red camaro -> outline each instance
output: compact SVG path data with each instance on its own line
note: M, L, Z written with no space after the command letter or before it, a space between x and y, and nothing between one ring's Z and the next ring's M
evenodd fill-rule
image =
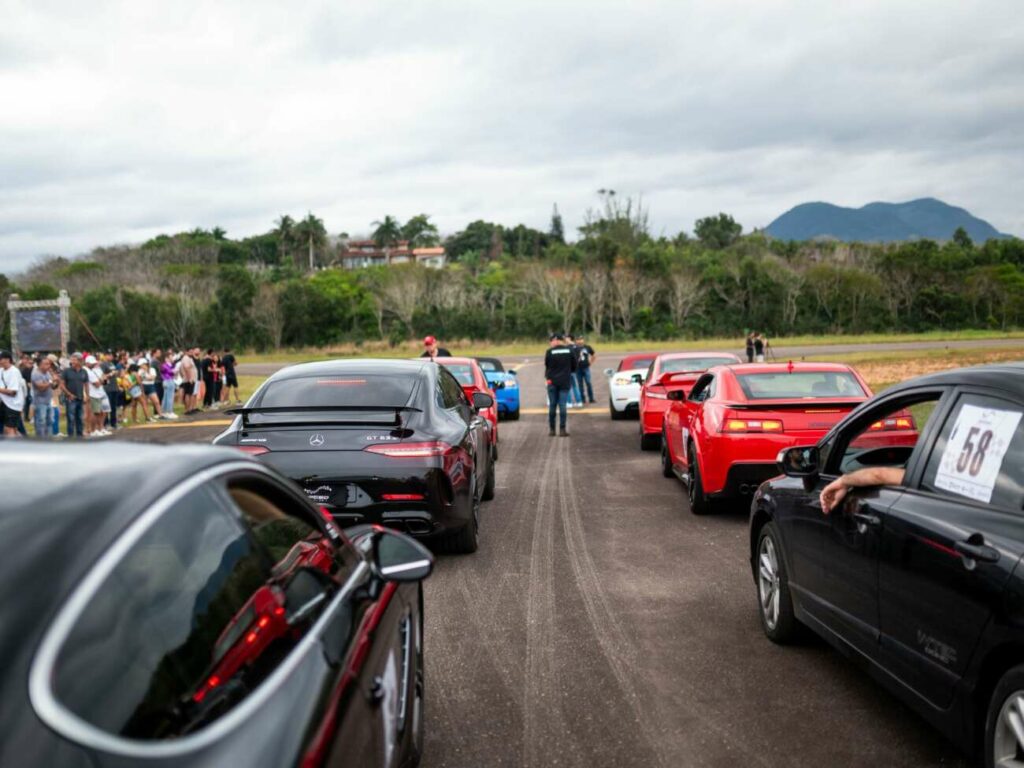
M496 394L489 386L482 370L474 358L456 357L438 357L434 360L448 369L460 384L471 402L473 393L477 391L484 392L496 399ZM490 440L492 448L492 460L497 460L498 426L498 414L496 406L479 410L480 415L490 423Z
M688 486L691 512L701 515L709 511L712 500L735 498L752 494L763 481L780 474L775 461L781 449L793 446L814 444L851 410L873 395L869 387L853 368L840 364L812 363L749 364L711 368L698 379L688 395L670 394L671 407L664 419L662 459L665 477L676 475ZM909 411L902 411L871 427L861 440L875 446L914 445L918 437L915 422Z
M741 362L738 357L730 353L710 352L686 352L682 353L664 353L657 356L648 371L640 393L639 413L640 419L640 446L642 450L656 450L661 440L663 417L669 406L668 392L682 391L684 397L703 372L711 367Z

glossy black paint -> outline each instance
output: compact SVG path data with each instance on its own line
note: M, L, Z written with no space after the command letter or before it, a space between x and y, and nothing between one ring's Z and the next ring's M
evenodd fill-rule
M330 529L317 511L287 480L262 470L233 450L193 447L165 448L118 443L58 446L23 443L0 445L0 487L18 490L0 502L0 579L5 591L0 608L0 765L24 768L102 768L126 766L273 766L305 764L319 766L412 765L417 751L411 725L398 737L387 735L379 706L373 706L371 693L406 624L414 628L415 651L407 668L409 690L422 689L422 591L418 583L387 584L374 574L371 540L367 535L346 540ZM272 691L259 686L250 694L256 707L251 715L198 746L171 740L153 743L182 747L175 755L119 754L57 733L41 718L29 696L29 676L43 638L68 600L99 560L153 504L199 473L212 470L218 482L253 475L275 491L274 501L287 513L320 530L338 553L351 561L353 574L346 590L338 584L309 635L311 642L304 651L295 650L290 671ZM359 665L353 664L361 638L368 644L368 653ZM102 706L102 693L97 691L97 706ZM384 753L389 740L393 753Z
M979 748L990 696L1002 672L1024 661L1024 575L1019 564L1024 553L1024 508L981 502L931 490L922 483L927 461L938 446L941 429L964 395L994 397L1012 409L1024 409L1024 364L1004 364L945 372L908 381L859 406L818 443L820 471L805 478L782 476L764 483L751 503L751 569L757 579L757 535L766 521L773 520L779 531L797 619L849 656L968 752ZM907 462L903 486L855 489L828 517L822 514L817 495L837 474L839 447L889 408L927 395L938 398L938 404Z
M256 458L295 481L315 502L328 510L342 528L375 522L420 538L434 537L469 525L474 515L474 498L485 486L488 474L494 471L488 446L488 426L459 389L461 400L457 407L447 408L438 402L439 378L448 372L429 360L340 360L291 366L274 374L252 396L246 406L259 406L263 392L273 383L316 376L381 375L410 378L415 381L408 412L400 414L396 425L333 424L328 421L316 422L316 414L303 414L304 423L279 426L244 424L240 416L212 442L217 446L259 445L270 450ZM441 440L454 448L451 455L425 458L393 458L366 451L370 446L395 446ZM424 499L387 501L383 495L422 495ZM329 489L321 495L313 492L325 486ZM314 447L310 441L322 438L322 443Z

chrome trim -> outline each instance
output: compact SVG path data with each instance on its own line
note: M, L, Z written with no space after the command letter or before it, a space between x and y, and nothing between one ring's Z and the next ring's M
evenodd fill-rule
M234 472L257 472L277 480L275 475L256 462L232 461L203 471L177 486L132 522L99 559L68 599L46 632L33 660L29 678L29 699L38 717L59 734L83 746L111 754L133 758L162 758L179 756L210 746L253 716L294 671L320 639L334 611L370 570L369 564L362 559L318 620L280 666L237 706L202 730L177 739L165 741L138 741L111 734L83 720L57 700L51 687L54 667L60 651L75 623L106 579L129 550L163 514L186 494L206 482Z
M387 576L425 567L431 566L431 561L426 559L380 568L380 572L382 576Z

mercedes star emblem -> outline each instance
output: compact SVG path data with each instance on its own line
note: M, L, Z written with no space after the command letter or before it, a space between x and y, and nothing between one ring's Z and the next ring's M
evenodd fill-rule
M325 443L325 439L324 435L320 434L313 434L309 440L309 444L314 447L320 447Z

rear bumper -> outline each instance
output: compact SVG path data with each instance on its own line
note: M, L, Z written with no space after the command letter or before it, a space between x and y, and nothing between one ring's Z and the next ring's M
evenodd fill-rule
M763 482L779 475L779 471L776 462L764 463L744 463L731 465L727 473L724 486L716 493L710 494L713 498L722 499L731 499L750 498Z
M518 411L520 407L520 401L518 389L515 390L501 389L497 391L497 407L499 414L505 414Z
M639 406L640 385L609 385L609 401L614 409L619 412L625 412L629 410L635 411Z
M641 428L644 434L661 434L662 430L664 416L668 409L668 401L654 400L647 398L646 403L647 407L641 410Z

